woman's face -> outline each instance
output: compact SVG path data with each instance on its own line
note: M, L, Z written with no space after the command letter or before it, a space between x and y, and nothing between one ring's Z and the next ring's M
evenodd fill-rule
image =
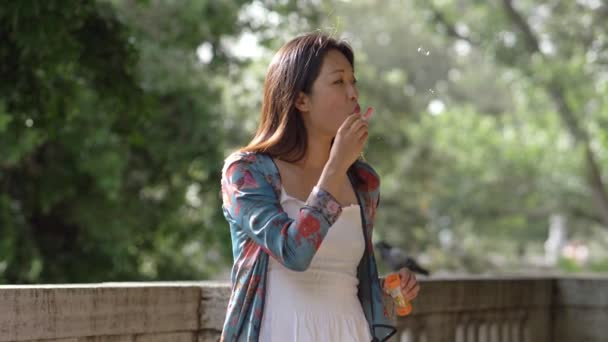
M319 75L313 84L312 89L310 94L301 94L296 106L302 113L307 130L315 135L322 135L334 138L338 129L344 120L350 115L359 110L358 99L358 92L352 66L344 55L337 50L330 50L324 58Z

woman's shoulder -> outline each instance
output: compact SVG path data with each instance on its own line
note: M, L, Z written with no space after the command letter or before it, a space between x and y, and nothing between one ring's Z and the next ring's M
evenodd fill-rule
M233 165L237 165L242 168L253 170L253 169L264 172L265 168L267 168L272 161L271 157L265 153L257 152L253 152L237 150L228 155L229 156L224 159L223 172L221 173L225 174L229 167Z

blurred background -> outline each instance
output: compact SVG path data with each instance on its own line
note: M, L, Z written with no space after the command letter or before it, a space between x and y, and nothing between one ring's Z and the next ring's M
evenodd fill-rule
M388 242L435 274L489 274L608 273L608 25L608 5L600 0L354 0L350 1L306 0L181 0L13 1L0 4L0 284L170 280L228 280L232 258L229 228L221 213L220 173L224 157L250 140L258 121L264 76L273 51L298 34L319 29L345 39L354 47L362 106L374 106L376 111L365 156L383 178L374 240ZM378 254L382 273L391 270Z

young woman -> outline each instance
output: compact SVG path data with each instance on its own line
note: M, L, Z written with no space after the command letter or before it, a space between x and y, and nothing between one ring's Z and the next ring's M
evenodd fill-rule
M222 341L386 341L394 332L383 306L381 286L374 257L371 236L376 209L379 202L379 177L360 156L368 135L368 110L364 116L358 103L353 52L347 44L320 33L312 33L295 38L283 46L273 58L265 81L261 120L256 135L248 146L229 156L225 162L222 175L223 212L230 225L233 248L232 291L222 334ZM410 300L416 297L419 287L413 274L405 269L400 271L403 295Z

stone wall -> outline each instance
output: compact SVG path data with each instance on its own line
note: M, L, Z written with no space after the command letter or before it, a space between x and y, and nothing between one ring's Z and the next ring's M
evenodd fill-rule
M217 341L219 336L228 299L229 291L228 285L208 282L194 283L172 283L112 283L77 285L17 286L0 286L0 341L4 341L109 342L158 342L162 341L193 342Z
M229 287L226 283L203 282L169 282L165 283L117 283L19 286L0 286L0 342L14 341L97 342L139 342L176 341L199 342L218 341L229 295ZM400 337L392 340L414 342L472 341L569 342L604 342L608 340L608 278L589 277L585 278L478 278L450 278L421 280L421 294L414 304L414 312L408 317L396 319Z
M603 342L608 341L608 277L585 277L583 278L557 279L553 290L553 300L551 313L552 323L552 332L551 341L560 342Z

